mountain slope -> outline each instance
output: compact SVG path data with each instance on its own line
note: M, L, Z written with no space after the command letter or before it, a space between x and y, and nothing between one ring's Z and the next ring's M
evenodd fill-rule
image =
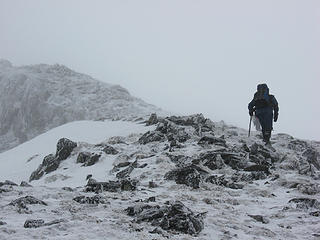
M89 76L75 72L62 65L48 65L42 64L29 66L15 67L9 62L5 60L0 60L0 152L22 143L48 130L68 122L78 120L113 119L123 119L132 120L139 117L147 115L153 112L160 112L161 110L141 100L130 95L127 90L117 85L112 85L95 80Z
M317 239L320 234L320 183L320 143L296 139L286 134L278 134L271 137L275 150L264 147L259 133L253 132L249 139L245 130L212 121L200 115L182 117L173 116L165 118L152 117L149 122L151 126L122 122L100 122L106 130L106 136L102 134L95 139L91 138L102 129L96 126L97 122L83 122L90 130L80 138L76 132L82 132L83 126L78 123L71 123L44 134L26 143L24 149L20 146L7 152L0 154L0 164L9 159L16 162L16 173L6 164L2 164L0 170L1 181L10 180L20 181L27 180L33 171L52 164L43 157L48 154L59 156L63 153L66 159L54 159L60 162L56 169L46 172L38 179L30 182L34 187L13 186L9 183L2 182L0 204L1 212L0 221L8 223L0 228L0 239L23 239L27 234L31 238L38 238L46 234L48 239L106 238L111 239L265 239ZM49 147L43 142L46 137L52 143L62 136L69 137L76 144L66 156L59 144ZM33 230L27 228L30 224L23 225L27 219L39 220L40 224ZM33 199L27 201L26 205L16 203L26 196L32 196L46 203L46 206ZM73 129L74 135L69 135L67 129ZM91 162L92 158L97 156L97 162ZM40 218L48 225L42 225Z

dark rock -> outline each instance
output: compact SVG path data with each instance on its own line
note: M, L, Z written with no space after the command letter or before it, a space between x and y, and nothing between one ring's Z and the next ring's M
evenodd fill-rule
M143 135L138 141L140 144L144 144L144 145L151 142L160 142L165 140L166 139L164 134L160 133L162 132L155 131L151 132L149 131Z
M307 142L302 140L295 139L295 140L290 141L288 145L288 148L292 150L298 151L302 151L301 152L305 150L309 146Z
M77 147L77 143L74 142L66 138L62 138L58 141L57 146L56 157L57 157L59 161L64 160L68 158L75 147Z
M24 181L23 180L20 184L21 187L31 187L33 186L28 183Z
M208 144L213 144L219 146L227 147L226 142L224 139L215 137L213 136L205 136L201 138L198 143L199 145Z
M89 158L90 158L92 154L89 152L80 152L78 155L76 162L77 163L83 163L87 162Z
M270 223L268 222L270 221L263 216L261 215L247 215L250 217L254 219L259 222L266 224Z
M11 181L7 180L6 179L4 183L3 184L3 185L14 186L19 186L17 184Z
M92 155L91 155L87 162L86 162L81 166L91 166L98 162L101 156L100 154L94 154Z
M88 174L86 178L87 181L89 179L92 178L92 174Z
M204 223L203 220L204 214L199 214L195 215L190 209L185 206L180 202L177 201L169 207L168 211L165 215L160 223L160 227L165 230L172 230L184 233L186 234L195 235L199 234L204 227Z
M310 215L316 217L320 217L320 211L314 211L316 212L311 212Z
M75 191L70 187L63 187L62 190L70 192L71 192Z
M126 179L122 180L121 181L121 190L126 191L132 191L136 190L136 188L137 182L132 180Z
M103 191L116 192L120 190L125 191L132 191L136 190L137 181L128 179L123 179L120 181L99 182L95 181L89 181L93 179L90 179L87 184L85 191L88 192L94 192L98 193Z
M213 176L207 177L205 181L216 185L223 186L233 189L242 189L244 186L241 184L236 183L231 180L227 180L224 175L220 176L216 175L211 175Z
M270 173L269 168L267 166L263 165L254 165L244 168L244 171L257 172L261 171L266 173L268 176Z
M1 221L0 222L0 226L5 225L8 223Z
M244 143L241 148L241 150L243 150L245 152L250 152L250 150L248 146Z
M297 184L297 186L296 186L301 193L310 195L314 195L320 192L320 185L318 184Z
M320 209L320 202L318 200L309 198L294 198L289 201L289 203L294 203L296 208L303 209L315 208Z
M129 163L131 164L125 169L116 174L116 177L122 179L122 178L126 178L129 177L131 173L134 169L134 168L138 167L138 163L136 159L133 163Z
M265 172L261 171L252 171L254 172L244 173L238 172L232 175L231 180L233 180L235 182L240 182L238 181L247 182L251 182L257 180L263 180L267 178L268 176Z
M82 166L91 166L98 162L101 156L100 154L96 154L87 152L80 152L77 158L77 163L83 163Z
M221 157L224 161L224 163L228 165L233 169L237 170L242 169L246 166L246 162L243 157L242 157L238 154L230 152L224 152L224 151L219 153Z
M184 116L171 116L166 118L166 120L170 120L169 121L181 126L191 126L197 129L198 128L202 126L205 128L210 128L210 131L212 126L210 124L212 123L209 123L208 119L204 118L205 117L201 114L194 114L196 115Z
M139 165L138 164L137 168L144 168L149 165L146 163L143 164Z
M114 167L117 168L121 168L129 166L131 163L129 162L122 162L118 164Z
M207 172L201 168L195 165L192 165L180 168L170 171L169 172L165 174L165 179L168 180L173 180L178 184L184 184L191 187L196 188L198 188L202 178L201 175L203 174L207 174Z
M12 190L4 188L5 189L1 188L0 189L0 193L8 192L12 191Z
M156 188L157 186L157 184L152 181L150 181L149 184L149 188Z
M104 147L103 152L105 152L107 154L115 155L119 153L116 149L111 146L108 145Z
M219 154L215 152L207 152L205 153L201 153L199 157L200 159L203 163L203 165L208 167L209 169L214 170L218 169L222 169L225 165L223 160Z
M179 167L185 166L191 164L192 160L189 156L182 155L178 155L168 154L167 155L173 163Z
M44 220L40 219L36 219L38 220L26 220L24 224L24 228L37 228L43 226L44 226Z
M157 124L159 121L157 116L156 113L152 113L150 116L150 118L146 121L146 125L149 126Z
M311 164L318 170L320 170L320 156L319 151L318 153L315 149L311 148L309 148L303 152L302 155L302 156L306 157L307 161Z
M85 189L86 192L96 192L96 193L104 191L115 192L117 192L121 187L121 183L118 181L100 182L89 181L92 179L89 179L88 183Z
M153 157L154 156L156 155L152 154L148 155L140 154L136 156L136 160L139 160Z
M38 204L47 206L47 205L44 201L36 199L35 197L31 196L24 196L26 197L22 197L17 199L13 201L8 205L10 205L22 207L24 207L28 204Z
M81 196L75 197L73 200L81 204L106 204L107 202L104 198L98 195L96 195L92 197Z
M45 173L49 173L56 170L59 166L60 164L60 160L52 154L48 154L50 155L45 156L43 160L42 164L39 165L38 169L33 172L30 177L29 179L30 183L31 181L40 179Z
M178 201L168 206L161 207L157 205L156 206L144 205L137 205L126 209L128 216L135 216L137 222L151 222L153 226L159 226L164 230L184 233L186 234L195 235L199 234L204 227L204 221L203 223L204 214L195 214L188 208Z

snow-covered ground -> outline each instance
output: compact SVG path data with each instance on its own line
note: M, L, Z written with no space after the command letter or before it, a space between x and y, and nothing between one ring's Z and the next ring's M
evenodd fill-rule
M79 143L88 144L98 144L114 136L127 136L132 133L143 133L153 127L147 127L141 124L125 121L114 121L106 120L104 121L78 121L65 124L38 136L33 139L5 152L0 154L0 162L1 166L0 171L0 182L9 179L16 182L27 181L31 174L38 166L42 161L45 156L56 151L56 145L59 139L63 138L67 138ZM86 175L83 177L80 172L74 172L75 169L71 168L69 170L72 177L67 183L73 186L84 185ZM94 165L90 170L96 173L99 169L104 170L98 165ZM113 159L107 159L104 164L106 164L113 163ZM81 171L83 169L78 167L77 171ZM53 182L52 184L57 184L57 182ZM65 172L66 175L69 172ZM46 182L46 184L51 184Z
M247 138L247 131L220 123L215 123L200 117L172 118L148 127L137 123L110 121L99 122L85 121L70 123L52 130L36 138L0 155L0 181L11 180L19 184L22 179L26 181L42 161L44 156L55 152L58 139L64 136L77 143L70 156L61 162L59 168L30 183L33 187L12 186L6 185L0 186L4 191L0 192L0 220L7 224L0 226L0 239L148 239L197 239L201 240L222 239L320 239L319 203L320 199L319 174L319 143L299 140L285 134L277 134L272 137L274 151L263 147L259 133L253 132L251 138ZM168 201L179 201L196 213L206 213L204 220L204 228L197 236L162 230L157 233L150 233L156 228L148 221L137 222L134 217L127 215L126 209L137 204L166 205ZM101 192L85 192L86 176L92 173L92 178L100 181L119 180L116 176L129 166L114 168L116 164L128 162L133 163L136 159L137 163L128 174L130 178L138 181L136 190L131 191ZM177 184L176 181L167 179L166 175L170 170L182 169L190 164L194 168L199 168L207 172L202 178L197 170L186 176L184 184ZM99 161L94 165L85 167L75 161L81 152L101 154ZM24 196L32 196L47 203L47 205L27 205L27 209L20 205L7 205L12 201ZM43 219L46 223L56 220L60 220L54 224L37 228L23 228L26 219ZM99 204L80 204L73 199L78 196L99 197L105 201ZM267 166L269 173L257 172L252 173L242 170L258 162L263 166ZM107 145L111 146L119 152L114 155L105 154L100 148ZM228 180L214 183L204 181L209 176L221 176ZM216 154L210 163L204 155L212 153ZM312 199L296 203L291 199ZM192 187L197 179L201 179L198 186ZM236 180L236 176L249 177L246 179ZM155 202L146 202L151 197L155 197ZM156 185L151 187L150 182ZM314 151L310 156L309 151Z

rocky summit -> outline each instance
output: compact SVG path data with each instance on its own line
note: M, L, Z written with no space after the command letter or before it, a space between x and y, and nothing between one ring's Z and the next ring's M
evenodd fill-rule
M43 64L15 67L8 61L0 59L0 152L7 150L51 129L69 122L80 120L118 119L134 120L152 113L153 112L161 112L161 110L135 97L131 96L127 90L118 85L113 85L99 81L87 75L75 72L63 65L56 64L52 65Z
M39 238L45 234L53 239L65 238L70 239L87 238L110 239L280 239L317 239L320 235L320 223L319 219L320 205L320 142L300 140L286 134L276 134L272 136L272 147L264 146L259 133L255 131L249 139L246 130L227 125L222 122L214 122L201 115L160 117L153 113L150 118L139 123L147 126L145 133L132 133L126 137L114 136L100 143L92 144L62 138L57 143L55 153L48 152L39 166L29 173L32 186L25 182L19 185L11 181L0 182L1 216L0 239L13 239L26 235L32 238ZM80 176L82 183L73 181ZM72 182L73 186L65 185Z

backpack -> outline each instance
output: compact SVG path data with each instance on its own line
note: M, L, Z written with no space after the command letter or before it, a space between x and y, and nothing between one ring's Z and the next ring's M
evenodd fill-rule
M259 84L257 87L257 91L254 96L255 104L256 108L262 108L267 107L271 105L270 100L269 89L266 84Z

